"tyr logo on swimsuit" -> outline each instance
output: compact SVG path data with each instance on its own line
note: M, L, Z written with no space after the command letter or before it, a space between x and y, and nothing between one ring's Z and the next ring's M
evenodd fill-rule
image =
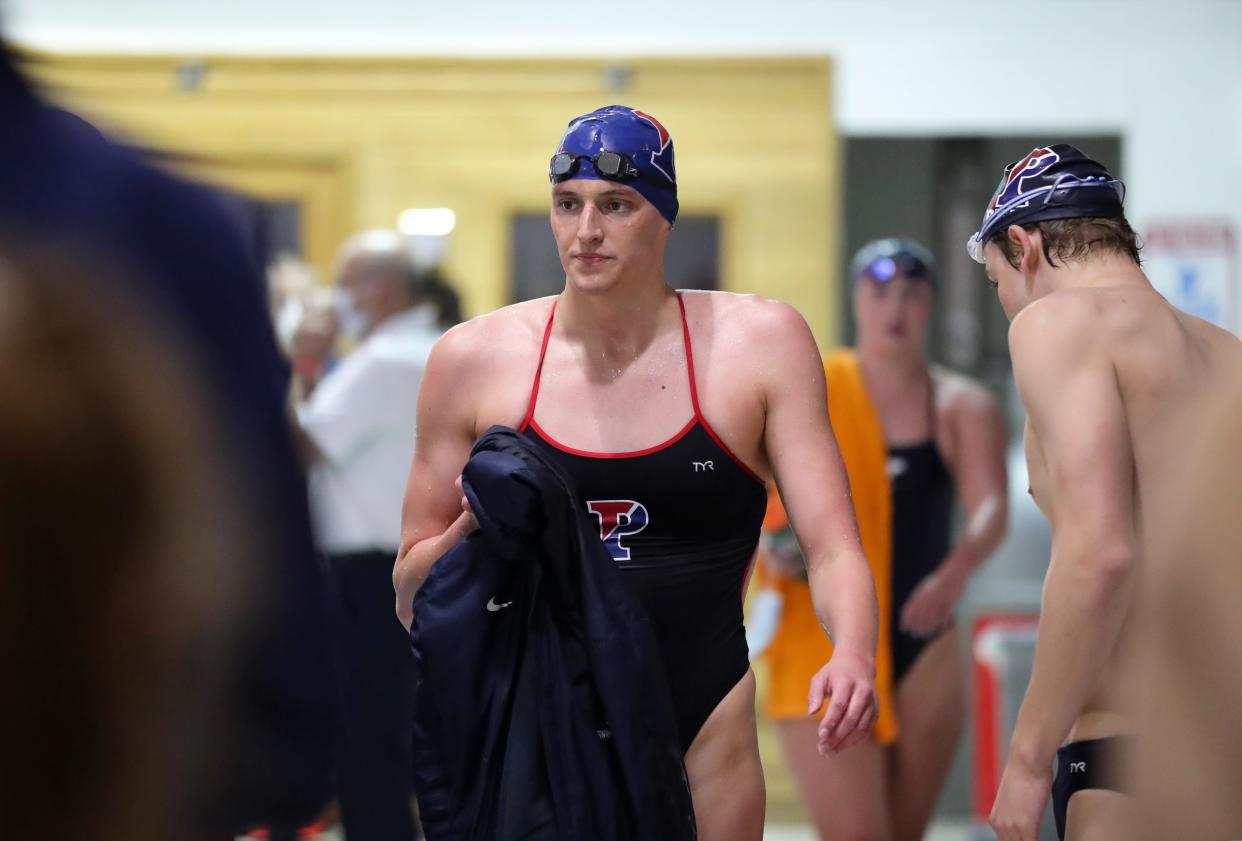
M1084 773L1086 770L1086 762L1070 762L1070 773Z
M598 518L600 526L600 536L615 561L630 560L630 548L622 545L622 539L639 533L647 527L649 520L647 509L641 503L631 500L593 500L587 502L588 511Z

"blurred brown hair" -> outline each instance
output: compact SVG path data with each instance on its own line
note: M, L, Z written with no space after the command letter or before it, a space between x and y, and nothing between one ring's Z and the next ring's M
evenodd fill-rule
M208 406L175 345L134 302L121 299L101 267L82 268L50 256L0 247L0 585L0 803L0 826L5 838L174 839L198 744L211 737L207 712L219 682L224 638L239 588L237 534L224 488L210 461Z
M1076 218L1045 221L1023 226L1026 231L1040 233L1045 258L1054 267L1060 262L1081 260L1096 254L1114 253L1128 256L1137 264L1141 264L1140 245L1136 234L1124 218ZM994 244L998 246L1011 266L1016 269L1021 255L1015 244L1009 240L1004 227L990 235L985 244Z

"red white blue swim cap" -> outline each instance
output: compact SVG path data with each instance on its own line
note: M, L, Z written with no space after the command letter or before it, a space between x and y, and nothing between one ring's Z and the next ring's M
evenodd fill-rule
M967 243L968 254L979 263L984 263L983 248L988 238L999 229L1013 225L1027 225L1042 221L1076 218L1123 218L1124 184L1113 177L1105 167L1070 144L1055 144L1036 148L1019 160L1007 166L999 184L987 207L980 229Z
M672 138L661 123L649 114L622 105L610 105L576 118L569 123L550 165L550 178L555 183L575 178L616 180L638 191L672 224L679 210Z

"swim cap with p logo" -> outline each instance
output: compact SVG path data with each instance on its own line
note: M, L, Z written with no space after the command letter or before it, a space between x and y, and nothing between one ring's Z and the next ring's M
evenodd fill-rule
M635 189L672 224L679 210L672 138L661 123L646 113L622 105L609 105L570 121L550 165L549 176L554 184L576 178L612 180Z
M1043 221L1078 218L1123 218L1124 184L1113 177L1105 167L1070 144L1053 144L1036 148L1021 159L1007 166L987 208L980 228L967 243L968 254L979 263L984 263L983 249L988 238L998 230L1013 225L1028 225Z

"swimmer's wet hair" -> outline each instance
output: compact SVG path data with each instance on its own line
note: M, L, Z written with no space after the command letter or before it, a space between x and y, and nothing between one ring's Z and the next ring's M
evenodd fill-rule
M1027 231L1040 233L1044 256L1050 265L1056 267L1058 263L1085 259L1093 255L1114 253L1127 256L1141 266L1140 252L1142 247L1137 235L1124 218L1072 218L1037 222L1021 226ZM1019 266L1020 253L1016 245L1008 239L1005 226L990 234L985 242L999 247L1010 265L1015 268Z

